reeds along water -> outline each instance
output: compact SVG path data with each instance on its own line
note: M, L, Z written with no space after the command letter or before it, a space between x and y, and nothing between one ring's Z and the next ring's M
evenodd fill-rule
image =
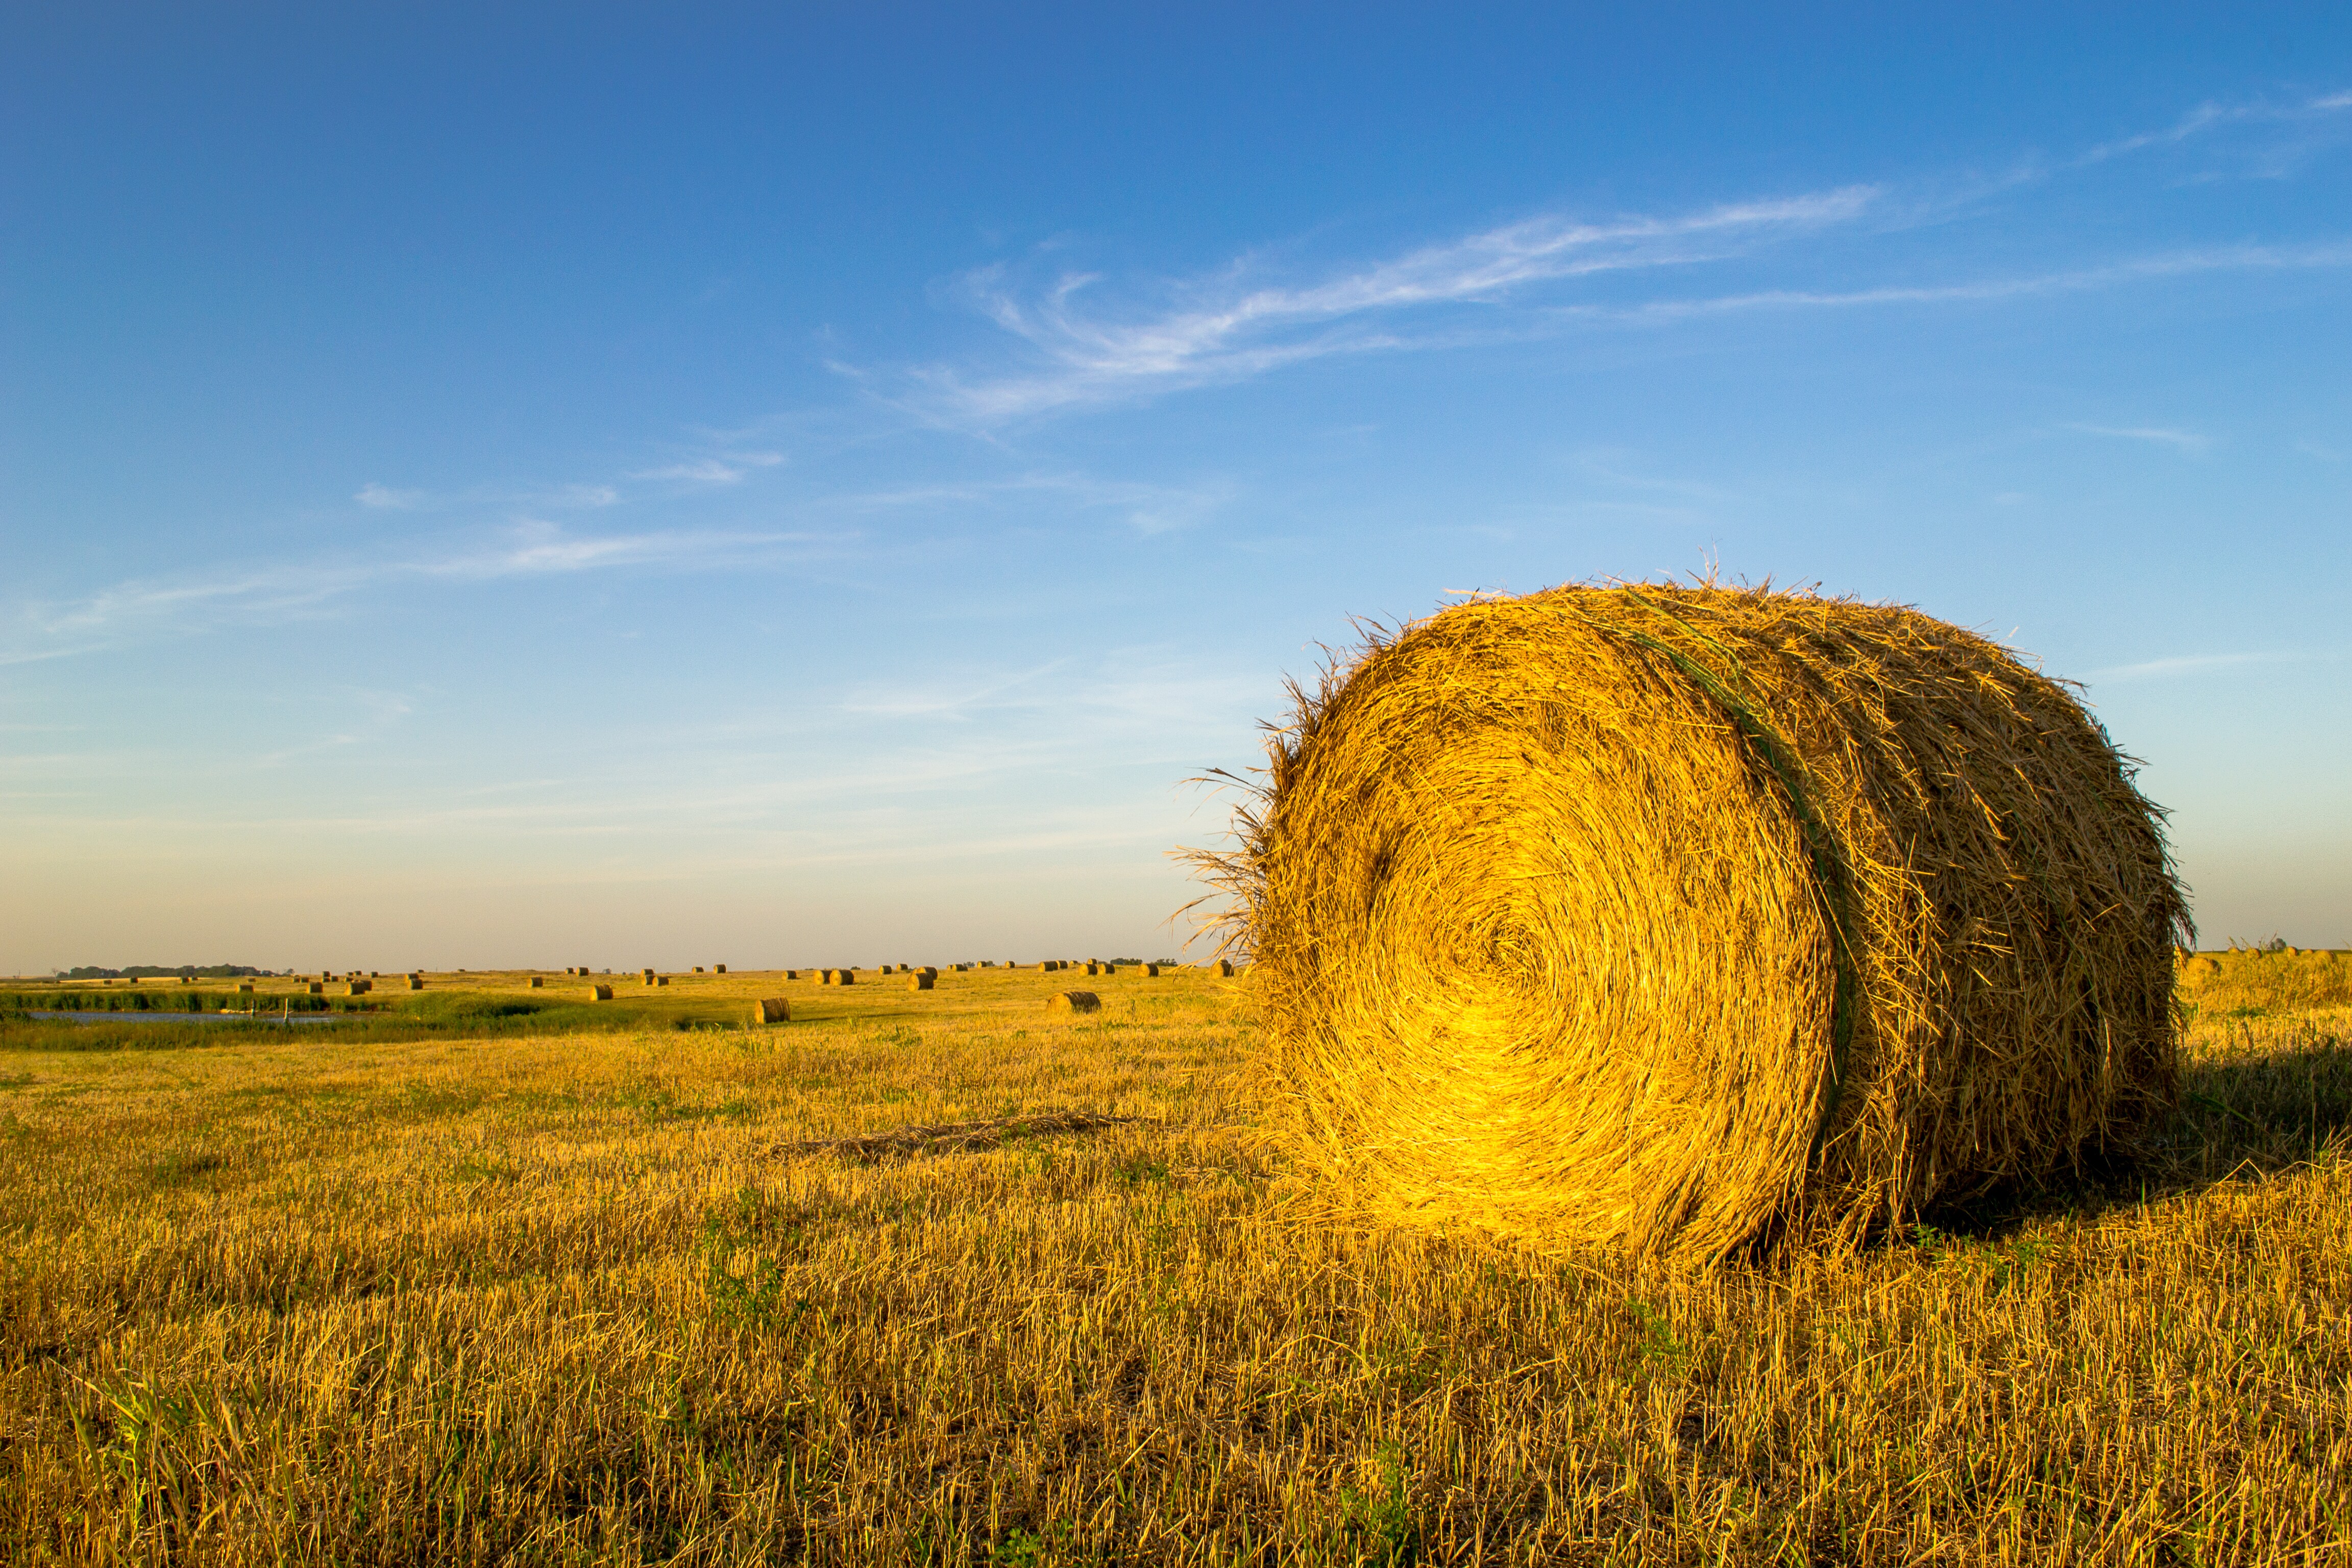
M1250 955L1269 1057L1297 1152L1348 1201L1386 1214L1547 1243L1605 1243L1697 1258L1751 1243L1852 1239L1937 1199L2069 1166L2168 1105L2177 1082L2172 948L2188 921L2153 810L2109 740L2065 689L1990 641L1910 609L1763 589L1580 586L1462 605L1383 636L1328 673L1272 742L1266 786L1237 817L1241 848L1195 858L1232 900L1228 946Z

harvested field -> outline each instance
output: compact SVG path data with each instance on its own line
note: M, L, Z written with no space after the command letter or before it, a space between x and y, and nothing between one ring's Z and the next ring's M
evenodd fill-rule
M1603 1250L1546 1258L1460 1234L1334 1224L1267 1136L1244 1070L1258 1047L1248 1006L1263 974L1225 982L1192 967L1097 982L1101 1011L1073 1017L1040 1010L1056 980L1032 969L941 973L936 991L810 989L789 1024L750 1027L775 973L686 976L573 1005L610 1027L493 1034L571 1017L521 975L435 975L425 995L322 1003L353 1021L273 1032L259 1026L0 1022L0 1562L768 1563L1917 1563L2217 1564L2346 1562L2343 1477L2352 1464L2352 1012L2200 1008L2185 1042L2182 1110L2153 1131L2138 1165L1999 1194L1840 1256L1697 1272ZM478 1024L414 1038L357 1008L433 1008ZM260 1003L307 996L298 981L262 980Z

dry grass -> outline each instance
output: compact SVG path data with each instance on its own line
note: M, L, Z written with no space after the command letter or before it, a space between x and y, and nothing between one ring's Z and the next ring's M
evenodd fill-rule
M1757 1241L1853 1239L1906 1224L1934 1201L2056 1173L2131 1136L2170 1105L2176 1064L2172 942L2187 921L2153 811L2105 736L2069 693L1986 639L1910 609L1773 591L1641 584L1471 601L1367 642L1274 732L1265 789L1238 816L1239 851L1194 857L1236 898L1231 936L1259 974L1269 1055L1299 1152L1370 1212L1570 1247L1611 1244L1702 1258Z
M1239 986L1195 972L1103 981L1100 1015L1060 1019L1041 1010L1050 977L991 969L917 994L872 986L811 994L789 1026L347 1047L324 1033L174 1050L0 1053L0 1562L913 1563L2352 1563L2352 1341L2342 1331L2352 1286L2352 1052L2344 1013L2200 1020L2189 1037L2185 1109L2137 1171L2027 1194L1837 1258L1690 1273L1598 1252L1549 1262L1456 1236L1330 1226L1265 1144L1234 1070L1255 1050ZM711 996L756 997L766 977L700 981Z

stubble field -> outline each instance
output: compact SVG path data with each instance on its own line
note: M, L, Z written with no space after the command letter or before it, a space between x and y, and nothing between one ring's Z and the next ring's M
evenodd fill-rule
M1370 1231L1334 1220L1262 1141L1245 982L980 971L940 974L936 991L688 975L569 1032L468 1032L462 1016L529 1024L509 1003L566 1000L578 981L433 976L440 1026L0 1025L0 1562L269 1563L2352 1563L2352 1015L2306 986L2280 1005L2248 966L2201 982L2187 1105L2140 1160L2053 1192L2007 1194L1852 1256L1680 1273L1606 1256L1540 1260L1466 1237ZM1004 1118L1004 1132L812 1148L819 1141ZM750 997L790 995L796 1021L760 1030L735 1023ZM1103 996L1097 1016L1048 1016L1043 997L1073 983ZM1056 1113L1133 1119L1051 1131Z

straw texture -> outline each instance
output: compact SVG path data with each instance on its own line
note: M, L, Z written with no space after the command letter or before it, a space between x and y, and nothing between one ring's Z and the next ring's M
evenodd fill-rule
M2173 945L2192 934L2153 808L2133 787L2130 767L2068 692L1983 638L1911 610L1758 588L1573 587L1462 605L1369 642L1273 733L1266 784L1238 816L1239 850L1193 857L1233 900L1225 942L1249 957L1281 1101L1300 1154L1349 1200L1382 1212L1545 1244L1605 1244L1699 1258L1744 1246L1850 1239L2005 1179L2040 1177L2126 1140L2176 1092Z

